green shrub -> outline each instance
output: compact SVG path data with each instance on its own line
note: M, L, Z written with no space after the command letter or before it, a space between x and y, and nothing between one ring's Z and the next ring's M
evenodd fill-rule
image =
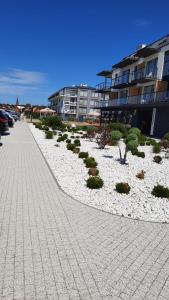
M79 158L87 158L89 156L88 152L80 152L79 154Z
M81 144L79 139L75 139L74 142L75 145L77 146L81 146Z
M119 193L129 194L131 188L130 187L128 183L122 182L121 183L117 183L116 186L116 191Z
M146 145L149 146L151 145L151 142L150 141L146 141Z
M72 151L76 148L75 144L68 143L67 145L67 149Z
M53 131L46 131L45 134L46 139L53 139Z
M169 132L165 134L163 138L164 139L169 141Z
M115 130L122 132L120 133L125 134L127 131L124 124L122 123L116 122L114 123L110 123L107 127L112 130L115 131L117 131Z
M138 157L145 158L145 153L140 151L137 151L137 154L136 154Z
M161 185L157 184L156 187L155 185L152 191L152 195L154 195L156 197L165 198L169 198L169 188L165 187Z
M122 137L122 133L118 130L113 130L111 133L111 139L114 141L119 141Z
M134 133L130 133L127 137L127 142L134 140L137 140L138 138L136 134Z
M76 137L73 135L69 138L74 139Z
M49 131L49 127L45 125L43 127L44 132L45 131Z
M59 133L58 136L62 137L62 133Z
M91 176L93 177L89 177L87 180L87 187L91 189L98 189L102 188L104 183L102 179L98 176Z
M60 118L61 117L55 116L45 116L47 117L43 117L42 120L43 124L48 126L50 127L54 127L55 129L60 127L62 128L66 126L62 123L62 122Z
M71 139L67 139L66 142L68 144L72 143L71 142Z
M133 150L137 149L138 145L138 141L136 140L131 140L127 142L127 147L128 151L135 151Z
M145 146L146 142L146 136L141 134L138 138L139 145L141 146Z
M129 134L133 133L137 135L138 137L141 133L141 132L139 128L133 127L129 130Z
M62 140L60 136L57 140L58 143L59 141L59 144Z
M134 148L132 152L131 150L132 155L139 156L137 157L145 158L145 153L140 151L136 148L135 150Z
M97 163L93 157L88 157L84 159L84 162L87 168L93 168L97 166Z
M161 149L160 144L157 143L153 145L153 153L160 153Z
M156 140L154 139L150 139L147 141L150 141L150 144L153 146L157 144Z
M162 162L162 157L159 155L157 155L153 157L153 161L159 164Z
M86 126L86 130L88 134L93 133L97 131L97 128L94 126Z
M65 141L68 137L68 134L63 134L63 137Z

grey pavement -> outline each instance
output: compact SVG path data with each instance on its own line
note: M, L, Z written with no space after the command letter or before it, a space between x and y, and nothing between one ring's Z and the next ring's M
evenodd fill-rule
M72 199L60 190L49 169L26 123L21 121L16 124L15 128L11 130L11 135L2 138L4 145L0 149L0 299L40 299L85 299L120 299L124 300L131 299L150 299L169 300L169 225L165 224L151 223L127 219L109 214L86 206Z

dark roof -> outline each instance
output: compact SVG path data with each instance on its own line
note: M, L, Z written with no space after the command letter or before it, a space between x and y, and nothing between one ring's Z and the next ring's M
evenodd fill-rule
M145 47L135 51L135 52L122 59L121 61L112 66L112 68L123 67L125 66L125 61L127 64L129 60L134 57L137 59L139 59L137 58L142 56L141 55L144 57L155 53L159 51L162 46L163 48L163 42L159 42L169 38L169 34L166 35L151 43L145 46ZM134 61L134 60L130 62L131 63L135 62ZM167 40L164 41L167 42ZM168 42L167 45L169 42L169 40ZM137 56L138 54L138 57Z
M104 70L96 74L98 76L103 76L108 77L112 75L112 70Z
M66 86L58 90L54 93L48 97L49 100L55 96L59 94L59 92L65 89L69 89L74 90L80 89L85 90L83 89L90 90L96 90L96 88L89 86L73 85L75 86Z

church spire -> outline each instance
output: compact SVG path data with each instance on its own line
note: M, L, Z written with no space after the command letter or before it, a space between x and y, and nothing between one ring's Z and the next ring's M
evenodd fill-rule
M19 104L19 100L17 96L16 105L17 107Z

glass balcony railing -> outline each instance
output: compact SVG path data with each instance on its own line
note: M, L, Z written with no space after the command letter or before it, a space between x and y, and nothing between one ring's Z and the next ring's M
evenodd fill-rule
M135 81L136 82L147 81L152 80L157 78L157 69L156 67L151 69L143 68L142 68L132 72L131 75L131 82Z
M98 84L97 83L96 88L98 90L110 90L112 86L112 82L103 82Z
M129 82L130 74L128 73L125 74L117 77L112 80L112 86L115 87L122 87L128 84Z
M115 99L103 100L97 102L95 108L112 107L116 106L131 105L140 105L158 103L168 103L169 105L169 91L164 91L162 92L158 92L146 93L134 96L129 96Z

